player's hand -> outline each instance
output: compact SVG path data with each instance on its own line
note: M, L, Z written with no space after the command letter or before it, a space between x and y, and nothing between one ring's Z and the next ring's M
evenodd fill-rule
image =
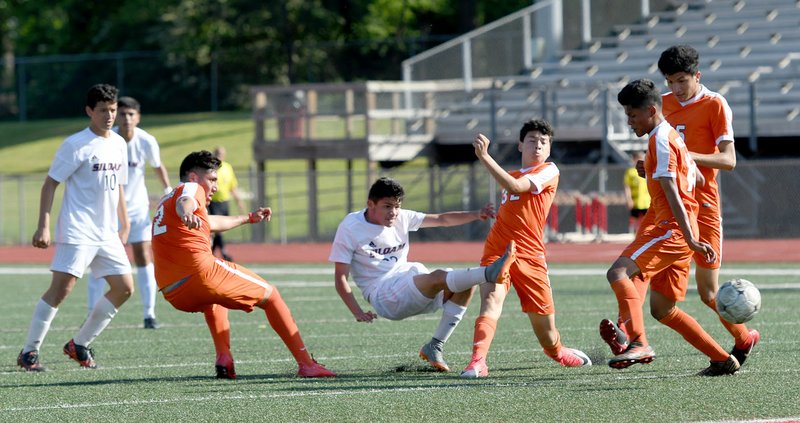
M120 230L118 233L118 235L123 245L125 245L127 243L130 233L130 229L126 229L128 230Z
M479 211L479 219L483 221L484 221L490 218L495 218L496 215L494 205L493 203L488 203L480 210Z
M638 160L635 166L636 169L639 177L645 178L646 176L645 172L644 161L642 160Z
M479 133L474 139L472 144L474 148L476 157L480 158L485 157L489 155L488 148L491 142L487 137Z
M715 262L717 258L717 254L714 250L712 246L704 242L693 241L688 243L689 247L694 251L703 254L707 263L711 263Z
M32 245L37 248L47 249L50 244L50 238L49 229L44 228L37 229L32 238Z
M191 213L183 216L182 215L181 220L186 227L190 229L196 229L201 227L202 222L198 215L193 214L195 213Z
M364 312L363 311L361 312L355 316L357 322L363 322L370 323L378 317L374 312L370 311Z
M259 223L263 221L269 222L271 219L271 208L267 207L260 207L256 210L248 214L248 223L252 224Z

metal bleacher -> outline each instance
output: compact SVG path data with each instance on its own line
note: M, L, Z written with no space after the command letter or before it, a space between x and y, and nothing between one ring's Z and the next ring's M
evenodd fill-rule
M536 62L520 75L493 78L491 88L463 92L437 93L435 104L435 142L442 144L468 144L476 131L491 132L499 142L516 142L516 132L521 122L533 116L542 116L554 123L559 140L583 141L608 139L612 145L611 157L621 161L626 150L641 148L641 141L630 134L620 108L616 106L616 93L621 85L633 79L645 77L658 81L664 80L656 65L660 52L674 44L690 44L700 52L702 84L725 95L734 113L735 130L738 137L785 137L800 133L800 53L800 0L692 0L680 2L673 9L650 14L639 22L615 26L609 35L593 39L582 48L564 51L554 60Z

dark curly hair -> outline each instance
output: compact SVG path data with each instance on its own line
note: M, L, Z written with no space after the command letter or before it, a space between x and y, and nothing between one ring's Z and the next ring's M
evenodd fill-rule
M193 152L185 157L181 164L179 173L181 182L186 182L189 172L216 170L220 167L221 161L212 153L205 150Z
M660 91L652 80L646 79L639 79L629 83L618 93L617 100L623 106L629 106L633 108L644 108L655 105L660 107L662 103Z
M380 199L387 198L395 198L402 202L404 195L404 189L398 182L391 178L387 177L380 177L371 187L368 194L368 199L374 202L378 202Z
M550 123L543 119L531 119L524 123L520 131L519 137L519 141L522 143L527 133L533 131L537 131L544 135L550 136L551 142L554 136L554 130Z
M697 73L699 68L699 54L696 49L688 45L675 45L663 51L658 61L658 67L662 74L666 76L672 75L680 72L684 72L693 75Z
M94 109L98 102L103 102L116 103L117 101L118 91L116 87L108 84L96 84L89 89L87 93L86 104L90 109Z

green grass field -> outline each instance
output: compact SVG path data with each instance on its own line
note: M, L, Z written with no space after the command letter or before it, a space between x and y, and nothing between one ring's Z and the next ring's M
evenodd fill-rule
M294 378L295 364L259 309L250 314L232 312L232 341L239 377L236 381L214 379L214 350L201 315L177 312L160 297L156 312L163 327L153 332L141 329L141 305L136 293L93 345L101 370L82 370L61 353L61 346L71 338L86 315L85 281L81 281L59 311L40 355L51 371L39 374L22 372L14 363L24 341L34 304L50 282L45 265L27 268L0 267L0 308L4 316L0 337L0 421L431 421L697 421L800 418L798 372L800 368L797 305L800 301L799 265L754 265L726 268L722 278L745 277L761 285L764 309L750 325L762 332L762 341L741 371L733 377L701 378L693 375L708 364L706 359L675 333L647 317L648 336L658 356L654 363L617 371L604 365L610 354L596 332L598 320L615 315L615 298L604 280L602 266L551 266L558 322L564 344L584 350L596 364L589 368L562 368L543 355L513 293L509 298L489 358L490 378L464 381L457 374L469 361L472 327L478 308L475 302L447 345L446 356L454 372L445 374L428 371L416 355L420 346L430 338L439 315L427 315L399 322L356 323L334 292L331 266L256 266L252 267L279 288L294 314L310 351L319 361L340 374L337 379L313 380ZM683 304L727 350L733 342L708 309L701 305L695 292Z

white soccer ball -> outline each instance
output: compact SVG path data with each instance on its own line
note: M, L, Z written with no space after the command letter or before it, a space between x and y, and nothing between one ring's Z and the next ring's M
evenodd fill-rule
M758 288L750 281L743 279L734 279L724 283L719 289L716 296L716 309L721 317L730 322L737 324L746 322L752 319L759 311L761 307L761 297Z

